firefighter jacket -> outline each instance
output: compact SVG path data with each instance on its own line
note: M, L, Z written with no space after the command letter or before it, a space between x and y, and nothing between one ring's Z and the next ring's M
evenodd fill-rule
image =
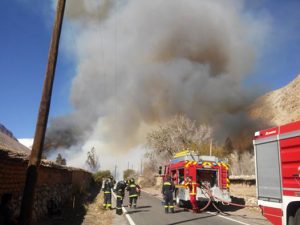
M189 188L189 191L190 195L196 195L197 193L197 187L199 187L199 186L196 182L188 181L189 182L185 182L184 185L187 187L185 188Z
M127 187L126 189L129 193L129 197L138 197L138 196L140 193L140 186L134 183L130 183Z
M126 186L127 186L125 182L123 181L119 181L116 186L116 189L115 190L118 196L122 196L122 198L124 197Z
M175 185L174 185L173 181L166 181L163 183L162 190L162 194L167 195L165 194L173 193L175 189Z
M113 189L113 185L111 181L107 180L104 182L103 189L104 194L110 194L111 192L112 187Z

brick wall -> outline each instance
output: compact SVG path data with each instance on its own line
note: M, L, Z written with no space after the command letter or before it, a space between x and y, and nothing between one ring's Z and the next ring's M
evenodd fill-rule
M35 195L34 214L34 218L41 217L47 213L47 202L51 199L63 203L72 197L73 193L77 192L85 188L87 188L91 180L91 175L89 172L79 169L59 166L48 161L44 161L40 167L39 172ZM0 150L0 198L5 193L13 193L13 206L16 213L19 213L20 206L25 180L28 161L24 155L13 154L9 151Z

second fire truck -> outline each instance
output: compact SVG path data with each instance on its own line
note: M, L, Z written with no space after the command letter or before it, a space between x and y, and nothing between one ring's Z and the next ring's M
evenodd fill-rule
M256 160L257 192L258 204L262 210L263 215L274 225L300 225L300 121L259 131L255 133L254 142L254 149Z

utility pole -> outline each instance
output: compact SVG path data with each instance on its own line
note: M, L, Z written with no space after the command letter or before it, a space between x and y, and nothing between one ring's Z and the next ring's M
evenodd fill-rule
M211 137L210 148L210 156L212 156L212 139Z
M32 218L32 213L34 202L34 195L38 174L38 170L41 160L42 153L44 142L45 135L50 107L53 84L57 59L59 43L64 12L66 0L58 0L56 14L48 57L48 61L42 94L37 121L33 145L26 173L26 178L21 206L20 217L19 225L30 225Z
M115 165L114 177L116 181L117 169L117 165Z

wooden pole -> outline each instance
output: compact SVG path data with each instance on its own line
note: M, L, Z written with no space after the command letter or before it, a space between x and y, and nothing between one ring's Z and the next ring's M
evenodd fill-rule
M116 178L117 174L117 165L115 165L114 178L116 180L117 180L117 176Z
M34 201L34 193L38 175L38 168L40 164L44 142L45 135L50 107L52 91L58 52L59 42L66 0L58 0L56 15L53 30L49 52L48 57L48 61L42 94L37 121L33 145L26 173L26 178L21 206L20 217L19 225L31 225L33 207Z
M210 148L210 156L212 156L212 139L211 137Z

